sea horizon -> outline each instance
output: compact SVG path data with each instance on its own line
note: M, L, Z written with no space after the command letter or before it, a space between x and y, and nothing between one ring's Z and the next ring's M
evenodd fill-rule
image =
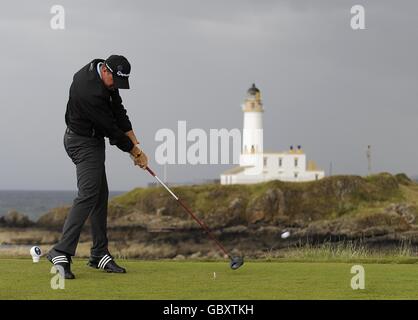
M18 212L27 216L30 220L35 221L42 215L46 213L53 208L65 206L71 206L72 203L77 194L77 190L12 190L0 189L0 217L3 216L12 211ZM109 192L109 199L121 194L128 192L126 191L117 191L113 190Z

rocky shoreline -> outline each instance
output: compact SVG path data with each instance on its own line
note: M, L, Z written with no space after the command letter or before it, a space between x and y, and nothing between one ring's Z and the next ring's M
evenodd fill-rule
M414 248L418 248L418 185L403 174L393 175L384 173L370 177L346 176L336 176L309 183L288 183L277 181L248 186L203 185L176 187L176 192L196 210L197 215L205 221L225 246L253 258L265 257L267 252L283 250L308 244L312 245L324 243L360 242L364 245L382 250L406 244ZM109 216L108 220L110 247L113 253L120 256L149 259L168 258L219 258L220 254L195 222L188 217L162 189L157 188L140 188L115 198L109 204ZM69 207L59 207L41 216L35 223L17 212L12 212L0 218L0 242L4 245L39 245L46 250L57 241ZM87 222L81 237L78 255L87 256L90 241L89 226ZM284 231L289 231L291 236L285 240L281 236Z

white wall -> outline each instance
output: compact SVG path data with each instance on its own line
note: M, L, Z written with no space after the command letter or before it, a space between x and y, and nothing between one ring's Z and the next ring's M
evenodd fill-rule
M243 184L252 183L256 183L273 180L290 181L312 181L321 179L325 176L324 171L306 171L306 154L275 153L272 154L248 155L244 158L247 162L262 161L263 173L255 174L254 168L248 168L243 171L233 175L221 175L221 184L231 184L238 183ZM282 160L281 166L279 166L279 161L280 157ZM295 159L297 159L297 164L295 167ZM295 177L295 173L297 173L297 177ZM266 158L266 164L264 161Z
M297 172L298 174L302 173L306 171L306 154L289 154L285 153L271 154L266 153L268 154L264 154L263 161L263 165L266 158L267 162L264 166L264 170L268 172L269 175L277 176L281 171L283 175L284 174L293 176L294 172ZM280 167L279 165L279 159L282 159ZM297 159L297 164L295 167L295 159Z
M242 153L251 153L251 147L254 146L255 152L259 153L263 152L263 122L262 118L263 112L251 112L245 111L244 114L243 135L242 148Z

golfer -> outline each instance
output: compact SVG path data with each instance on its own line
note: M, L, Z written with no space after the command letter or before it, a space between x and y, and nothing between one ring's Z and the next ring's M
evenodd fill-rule
M131 67L127 59L119 55L113 55L106 59L94 59L75 74L70 89L65 118L67 127L64 136L64 146L67 153L76 167L78 194L68 215L65 222L61 239L47 254L48 260L55 265L61 266L66 279L74 279L75 275L71 271L71 258L75 254L81 231L86 219L90 216L92 239L92 246L88 266L114 273L126 273L125 269L117 265L108 249L107 228L107 218L108 188L105 169L105 142L104 137L108 137L111 145L116 145L119 149L132 155L134 160L134 164L144 169L147 165L147 155L138 147L139 143L133 131L132 126L119 94L119 89L129 89L129 78Z

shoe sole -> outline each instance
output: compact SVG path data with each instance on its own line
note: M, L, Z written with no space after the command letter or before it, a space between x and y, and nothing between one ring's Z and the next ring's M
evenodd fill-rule
M116 273L121 274L126 273L126 271L120 272L118 272L110 270L102 269L100 268L96 265L89 262L88 261L87 266L88 266L92 268L106 271L108 273Z

